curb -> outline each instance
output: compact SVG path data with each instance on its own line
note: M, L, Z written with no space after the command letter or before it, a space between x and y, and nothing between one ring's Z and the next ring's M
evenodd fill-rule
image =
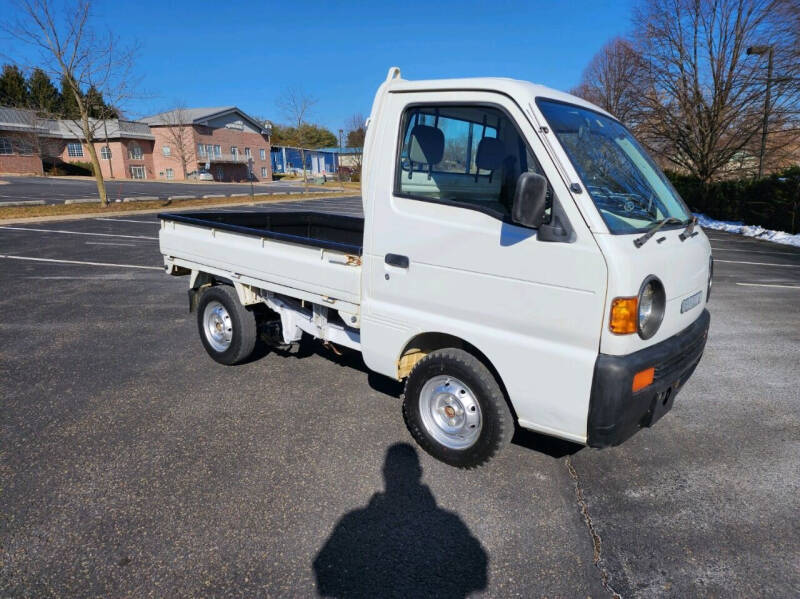
M157 196L138 196L134 197L127 197L122 200L124 202L131 202L158 201L160 198Z
M176 200L183 200L198 199L198 197L197 196L189 195L173 195L166 198L171 201Z
M64 201L64 204L75 204L100 203L100 200L95 198L86 198L82 199L69 199ZM110 202L114 200L109 200Z
M30 206L46 205L46 200L33 200L31 201L6 201L0 202L0 207Z

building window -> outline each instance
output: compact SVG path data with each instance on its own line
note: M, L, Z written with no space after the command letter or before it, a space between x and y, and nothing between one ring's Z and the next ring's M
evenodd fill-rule
M169 179L173 179L174 177L174 172L172 168L167 168L166 170L165 168L166 178Z
M12 154L12 145L10 139L4 137L0 137L0 155L8 155Z
M266 159L266 150L263 148L261 148L260 151L260 159L263 161L267 160Z
M267 177L267 168L265 167L261 167L261 176L263 177Z
M70 157L83 157L83 152L81 143L67 143L68 155Z
M230 150L232 156L235 160L238 156L238 150L237 146L231 146Z
M143 157L143 153L141 148L137 142L131 142L128 146L128 151L129 159L136 160L141 160Z
M250 159L252 157L251 153L251 149L249 147L245 147L244 149L246 158Z
M130 166L131 176L132 179L145 179L146 177L145 170L145 166Z
M214 154L216 157L220 157L221 155L221 146L219 145L214 145Z
M17 153L21 155L33 155L34 151L33 150L33 144L29 141L21 139L18 139L16 145Z
M199 156L203 157L206 156L206 146L205 146L202 144L198 144L198 152Z
M171 149L169 145L164 145L163 147L162 145L162 150L163 156L167 157L171 155Z
M101 159L106 160L110 160L112 155L110 148L107 146L103 146L102 145L100 155L101 153Z

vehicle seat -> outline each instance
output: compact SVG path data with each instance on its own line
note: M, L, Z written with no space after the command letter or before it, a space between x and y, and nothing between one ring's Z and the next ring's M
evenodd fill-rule
M505 146L503 142L498 139L486 137L480 140L477 148L476 157L476 164L477 170L490 170L490 182L493 172L497 169L501 167L506 156ZM476 182L479 174L476 171Z
M432 171L434 165L440 163L443 157L445 142L444 133L436 127L425 125L416 125L411 129L409 144L409 159L410 163L409 178L410 180L413 170L413 164L415 163L427 165L428 177L430 180Z

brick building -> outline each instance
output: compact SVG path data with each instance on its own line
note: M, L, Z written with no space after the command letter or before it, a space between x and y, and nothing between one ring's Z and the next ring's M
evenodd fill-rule
M184 161L186 175L191 178L207 171L216 181L245 181L251 178L257 181L269 181L272 177L270 154L270 127L250 117L234 106L214 108L198 108L166 112L137 121L114 119L92 122L95 139L94 145L105 178L184 180ZM78 125L71 120L41 118L29 110L0 107L0 173L43 175L43 164L56 167L64 163L90 163L89 152Z
M154 168L158 178L184 179L183 164L185 160L187 176L208 170L216 181L248 181L251 175L254 180L272 180L272 170L270 156L270 126L249 116L234 106L210 108L189 108L170 111L141 119L149 126L155 137L155 149L153 153Z

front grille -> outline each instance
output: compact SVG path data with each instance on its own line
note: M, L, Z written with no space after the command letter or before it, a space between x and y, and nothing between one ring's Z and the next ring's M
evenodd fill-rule
M654 381L658 381L681 373L689 366L698 360L703 351L705 343L705 335L699 335L686 346L682 352L666 359L660 363L655 365Z

